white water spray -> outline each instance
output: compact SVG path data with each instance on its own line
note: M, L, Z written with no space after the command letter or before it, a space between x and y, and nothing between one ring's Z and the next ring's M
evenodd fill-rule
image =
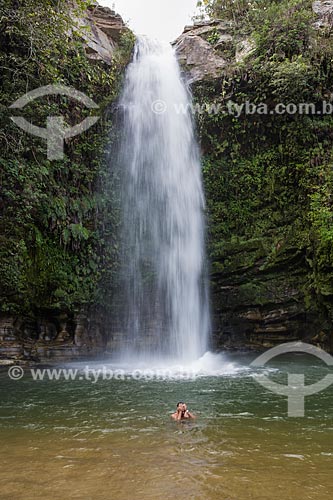
M119 162L122 185L122 253L124 257L121 288L125 291L122 326L128 346L122 348L123 357L163 358L167 357L181 361L197 359L207 351L210 326L209 310L205 266L203 200L200 157L190 112L190 96L182 81L176 56L170 45L140 37L136 44L134 58L128 69L120 106L123 113Z

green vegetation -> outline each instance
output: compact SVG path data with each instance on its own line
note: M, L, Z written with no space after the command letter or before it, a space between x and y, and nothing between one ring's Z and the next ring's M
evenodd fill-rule
M0 66L1 70L0 97L1 144L0 161L1 192L0 197L0 311L22 313L42 310L55 309L72 311L86 304L103 305L108 296L117 260L116 228L118 224L114 183L105 153L106 140L112 128L112 116L107 110L118 94L124 67L129 60L133 45L133 36L128 33L124 34L111 66L101 61L90 62L85 55L82 37L82 28L76 25L75 18L85 17L90 1L75 1L75 11L69 9L71 2L63 0L3 0L0 9ZM46 141L25 133L9 119L12 114L21 115L36 125L46 127L46 116L64 115L66 123L73 125L81 122L84 117L96 113L86 109L77 102L62 96L50 96L35 100L18 113L8 108L14 101L29 91L48 84L62 84L82 91L99 105L98 113L101 118L89 131L66 141L64 159L50 162L46 155Z
M223 112L216 114L207 113L199 116L199 128L204 154L204 175L210 224L210 247L214 273L236 271L238 263L244 270L258 262L258 271L272 273L272 280L277 279L284 273L287 288L289 270L282 267L287 254L294 257L293 270L305 276L299 283L306 304L333 319L333 119L332 114L321 115L322 103L331 101L333 66L332 26L328 24L320 29L314 26L315 17L311 1L300 0L260 1L205 1L209 15L234 21L232 28L237 41L246 38L255 41L255 50L243 61L229 66L221 81L198 84L193 92L199 103L226 105L229 100L239 104L248 102L257 104L264 103L271 112L278 103L314 103L315 113L272 114L242 113L239 117ZM257 254L246 251L246 242L257 241ZM255 292L252 301L257 301Z

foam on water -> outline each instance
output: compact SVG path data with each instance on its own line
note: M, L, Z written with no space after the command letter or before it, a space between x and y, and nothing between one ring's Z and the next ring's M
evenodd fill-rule
M135 357L117 358L103 362L99 362L89 363L89 369L102 372L108 370L125 375L129 378L138 379L171 379L176 380L191 379L201 377L211 377L234 376L253 371L248 365L243 365L229 360L225 354L219 353L206 352L204 355L196 360L180 363L178 359L164 358L154 358L148 359L144 356L140 357ZM88 365L83 363L75 363L75 367L85 370Z

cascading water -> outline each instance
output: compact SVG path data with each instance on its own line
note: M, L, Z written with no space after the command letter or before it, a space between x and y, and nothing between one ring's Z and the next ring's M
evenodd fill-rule
M191 115L191 99L182 81L176 55L170 45L139 37L136 44L133 62L129 66L120 104L123 115L119 158L120 176L122 180L122 247L123 263L121 287L124 292L122 327L127 338L127 348L122 347L123 356L136 355L145 358L171 358L181 361L198 359L207 349L210 326L209 309L205 268L203 198L200 158Z

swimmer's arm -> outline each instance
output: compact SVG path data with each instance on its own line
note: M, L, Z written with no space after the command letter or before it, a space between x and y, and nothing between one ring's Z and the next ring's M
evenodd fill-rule
M189 418L194 419L196 419L196 416L188 411L187 412L187 413L189 417Z

